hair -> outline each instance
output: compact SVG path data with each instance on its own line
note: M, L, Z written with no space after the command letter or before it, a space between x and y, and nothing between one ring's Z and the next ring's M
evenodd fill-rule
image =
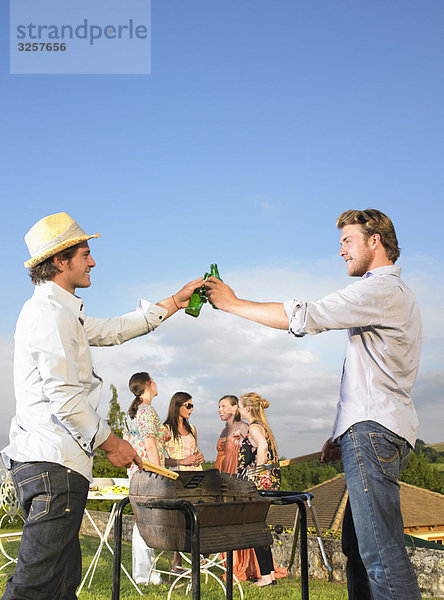
M180 436L178 428L179 426L179 417L180 407L188 401L192 399L192 396L186 392L176 392L171 398L167 417L163 424L170 426L174 439L178 439ZM188 433L194 436L194 432L190 424L187 419L183 418L183 424Z
M269 401L263 398L259 394L252 392L240 395L240 399L245 407L250 408L250 413L254 420L256 420L260 422L268 434L271 446L274 461L278 459L278 454L275 439L268 423L264 410L268 408L270 405Z
M43 282L52 280L59 270L53 259L56 255L64 260L68 260L69 264L77 250L79 245L76 244L48 258L37 265L29 269L29 275L34 285L38 285Z
M236 411L234 417L234 422L238 422L241 421L241 418L239 410L239 400L236 396L232 395L226 395L222 397L221 397L219 401L218 400L219 404L222 400L228 400L233 407L236 406Z
M134 394L135 397L130 406L128 411L130 418L135 418L139 407L142 402L140 397L144 392L146 388L151 382L152 380L150 376L147 372L139 372L132 375L128 383L130 391Z
M388 259L395 263L399 257L401 251L399 247L394 225L389 217L377 209L367 209L365 210L348 210L342 213L337 220L336 224L337 228L342 230L344 226L354 224L360 224L363 235L367 239L374 234L379 234L380 238Z

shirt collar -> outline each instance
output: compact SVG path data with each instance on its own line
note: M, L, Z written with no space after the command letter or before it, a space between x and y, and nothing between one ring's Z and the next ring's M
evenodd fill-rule
M47 281L35 287L34 295L41 298L44 297L50 299L54 299L72 312L76 318L84 318L84 305L81 298L72 294L54 282L52 281Z
M400 277L401 273L401 267L394 265L387 265L369 270L366 274L362 276L363 279L368 277L372 275L377 276L388 275L392 275Z

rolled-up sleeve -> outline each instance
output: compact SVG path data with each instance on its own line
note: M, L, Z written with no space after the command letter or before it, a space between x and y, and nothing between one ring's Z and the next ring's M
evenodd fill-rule
M298 337L308 334L314 335L326 331L378 325L382 323L387 302L387 291L377 278L371 278L358 281L317 301L302 302L295 299L284 302L284 307L289 320L289 332Z

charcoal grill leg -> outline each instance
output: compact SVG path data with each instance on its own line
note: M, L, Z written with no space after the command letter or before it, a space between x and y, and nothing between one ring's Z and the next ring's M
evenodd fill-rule
M226 553L226 598L228 600L233 600L233 551L231 550Z
M302 600L309 600L308 571L308 553L307 530L307 519L305 502L301 500L297 500L296 502L299 508L300 522L300 550L301 554L300 558L301 562L301 596Z
M200 525L198 516L196 511L187 511L191 518L191 548L192 570L192 600L200 600L201 596L200 595Z
M112 600L120 600L120 587L121 565L121 552L122 530L122 525L123 509L129 502L129 498L127 497L119 502L115 515L114 530L114 544L113 567L112 597Z

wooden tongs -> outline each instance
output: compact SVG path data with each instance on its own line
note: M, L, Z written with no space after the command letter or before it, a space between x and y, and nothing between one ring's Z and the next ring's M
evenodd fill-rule
M142 458L143 469L149 471L153 472L174 480L179 477L179 473L173 471L164 467L154 464Z

